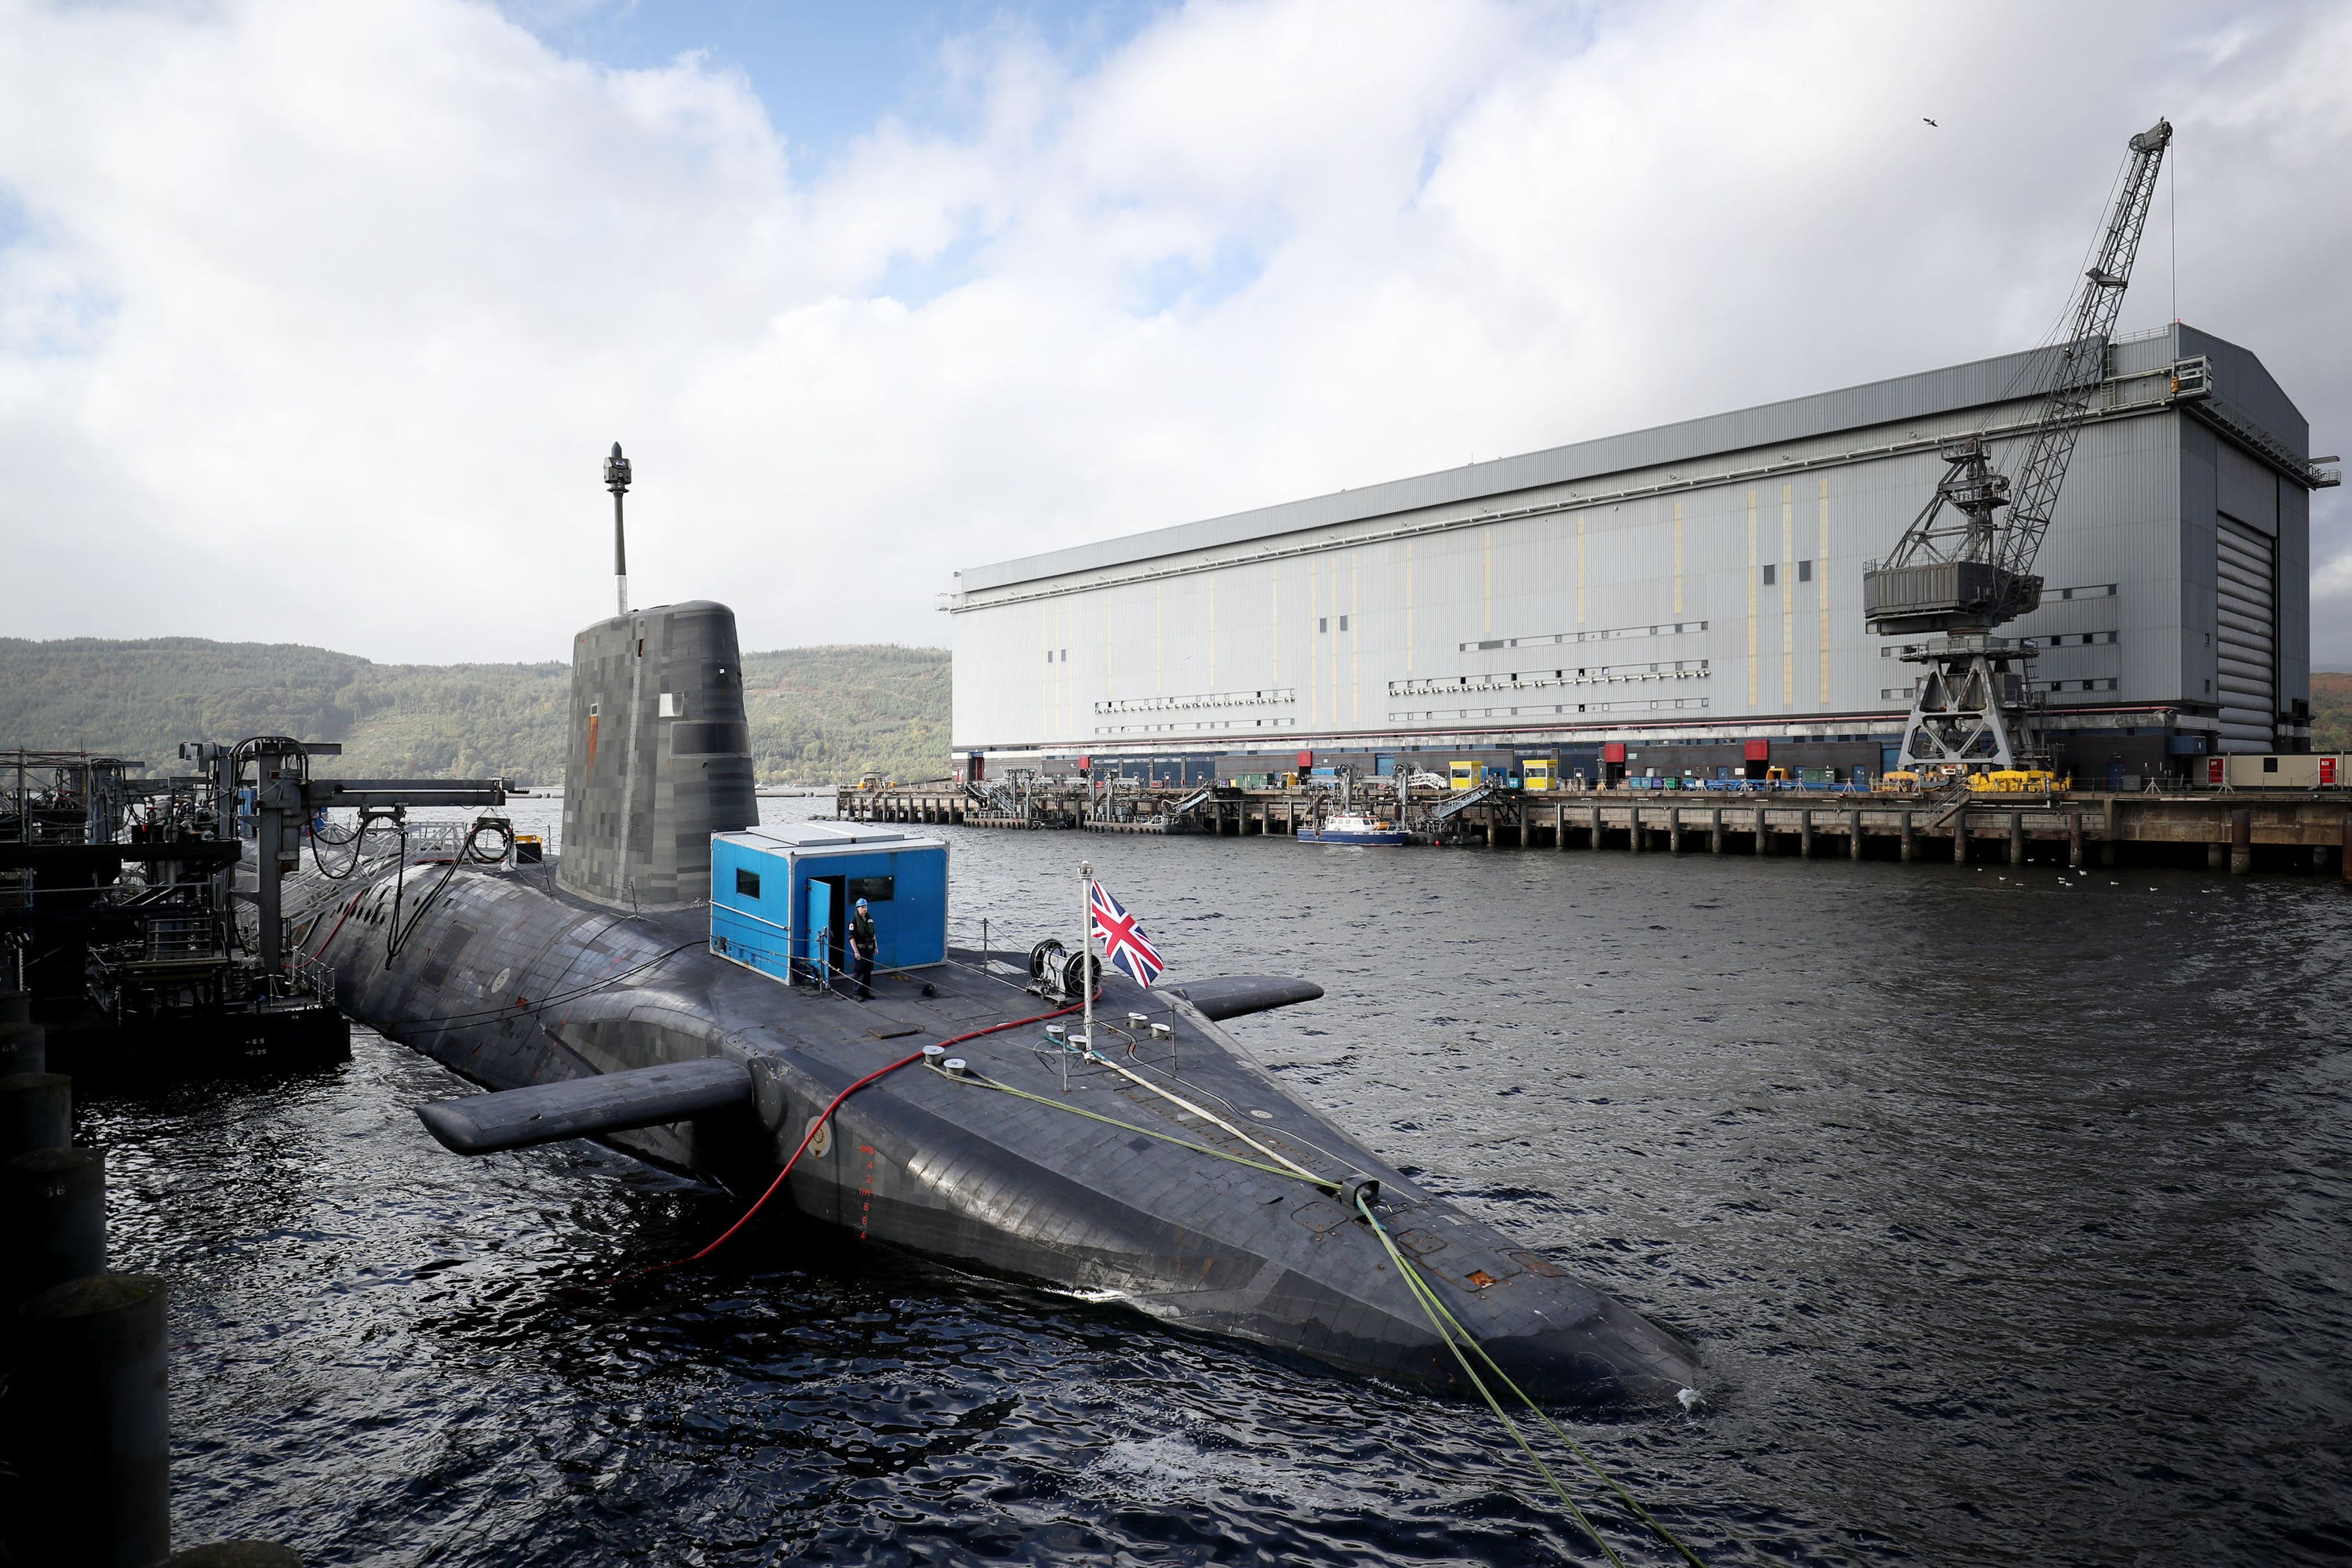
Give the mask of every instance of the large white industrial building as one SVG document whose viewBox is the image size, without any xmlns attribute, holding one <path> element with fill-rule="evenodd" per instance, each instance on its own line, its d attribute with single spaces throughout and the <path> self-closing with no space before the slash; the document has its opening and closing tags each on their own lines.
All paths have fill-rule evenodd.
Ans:
<svg viewBox="0 0 2352 1568">
<path fill-rule="evenodd" d="M 1754 757 L 1874 768 L 1899 737 L 1918 668 L 1863 626 L 1862 578 L 1932 495 L 1951 437 L 2018 432 L 2032 418 L 2030 354 L 2017 354 L 1107 540 L 960 572 L 953 595 L 953 751 L 968 774 L 1080 763 L 1179 779 L 1289 770 L 1302 751 L 1389 768 L 1395 758 L 1516 755 L 1666 758 L 1690 771 Z M 2305 749 L 2308 737 L 2308 491 L 2336 478 L 2311 462 L 2306 421 L 2252 352 L 2178 324 L 2110 345 L 2104 392 L 2076 451 L 2041 558 L 2042 608 L 2003 632 L 2035 639 L 2053 750 L 2079 774 L 2182 772 L 2200 752 Z"/>
</svg>

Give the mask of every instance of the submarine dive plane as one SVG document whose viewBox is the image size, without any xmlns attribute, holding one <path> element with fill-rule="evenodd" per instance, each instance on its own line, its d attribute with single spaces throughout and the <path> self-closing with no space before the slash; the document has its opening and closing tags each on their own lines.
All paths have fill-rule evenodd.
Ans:
<svg viewBox="0 0 2352 1568">
<path fill-rule="evenodd" d="M 1287 1092 L 1218 1027 L 1221 1019 L 1321 995 L 1304 981 L 1251 977 L 1140 988 L 1041 943 L 1026 964 L 947 946 L 946 843 L 850 822 L 758 826 L 735 620 L 726 606 L 700 601 L 628 612 L 589 626 L 575 640 L 561 852 L 553 868 L 361 862 L 341 881 L 310 871 L 287 880 L 289 936 L 348 1013 L 487 1090 L 421 1107 L 427 1128 L 452 1151 L 476 1155 L 580 1136 L 753 1194 L 782 1181 L 770 1209 L 963 1266 L 1122 1301 L 1156 1319 L 1447 1394 L 1469 1392 L 1462 1369 L 1363 1216 L 1372 1213 L 1454 1316 L 1522 1389 L 1548 1404 L 1662 1405 L 1698 1381 L 1698 1354 L 1688 1342 L 1415 1184 Z M 881 942 L 870 1003 L 856 1000 L 837 972 L 846 904 L 866 896 Z M 1087 980 L 1099 985 L 1092 1039 L 1075 1039 Z"/>
</svg>

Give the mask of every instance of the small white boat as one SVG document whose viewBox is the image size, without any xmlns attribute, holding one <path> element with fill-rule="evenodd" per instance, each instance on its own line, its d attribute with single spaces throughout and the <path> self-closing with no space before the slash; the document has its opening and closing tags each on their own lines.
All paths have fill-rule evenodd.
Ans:
<svg viewBox="0 0 2352 1568">
<path fill-rule="evenodd" d="M 1366 817 L 1356 813 L 1339 813 L 1327 819 L 1318 826 L 1301 829 L 1297 836 L 1300 841 L 1318 843 L 1381 846 L 1404 845 L 1411 841 L 1410 835 L 1392 822 Z"/>
</svg>

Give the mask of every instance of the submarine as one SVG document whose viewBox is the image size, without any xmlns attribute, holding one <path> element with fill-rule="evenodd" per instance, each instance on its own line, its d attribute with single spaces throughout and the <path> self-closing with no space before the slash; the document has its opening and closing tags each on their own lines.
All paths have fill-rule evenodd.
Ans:
<svg viewBox="0 0 2352 1568">
<path fill-rule="evenodd" d="M 1048 940 L 1012 957 L 948 945 L 948 843 L 876 824 L 758 824 L 735 617 L 721 603 L 695 601 L 621 612 L 576 634 L 559 852 L 543 864 L 404 864 L 404 854 L 288 878 L 289 936 L 306 972 L 328 977 L 342 1010 L 479 1088 L 416 1108 L 436 1139 L 468 1157 L 582 1136 L 761 1199 L 761 1224 L 815 1226 L 966 1269 L 1121 1303 L 1159 1322 L 1454 1396 L 1471 1392 L 1466 1365 L 1415 1293 L 1429 1291 L 1519 1388 L 1547 1404 L 1588 1408 L 1663 1406 L 1700 1381 L 1696 1346 L 1411 1179 L 1286 1090 L 1219 1024 L 1322 994 L 1313 984 L 1274 976 L 1139 985 Z M 869 1001 L 840 972 L 845 905 L 867 897 L 879 945 Z"/>
</svg>

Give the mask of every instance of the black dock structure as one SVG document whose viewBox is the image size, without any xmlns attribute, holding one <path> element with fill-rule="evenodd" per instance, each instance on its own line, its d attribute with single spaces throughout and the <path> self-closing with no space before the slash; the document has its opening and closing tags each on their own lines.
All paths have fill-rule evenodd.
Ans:
<svg viewBox="0 0 2352 1568">
<path fill-rule="evenodd" d="M 1443 790 L 1411 791 L 1402 818 L 1427 842 L 1496 848 L 1753 854 L 1928 862 L 2053 862 L 2068 865 L 2169 864 L 2239 872 L 2347 873 L 2346 846 L 2352 841 L 2352 792 L 2340 788 L 2176 789 L 2150 791 L 1979 791 L 1923 795 L 1797 789 L 1751 792 L 1612 789 L 1538 792 L 1496 789 L 1459 805 Z M 844 821 L 1226 836 L 1295 836 L 1329 813 L 1333 792 L 1310 787 L 1109 790 L 1081 782 L 1035 785 L 1016 800 L 948 780 L 909 787 L 846 787 L 836 792 L 835 815 Z"/>
</svg>

